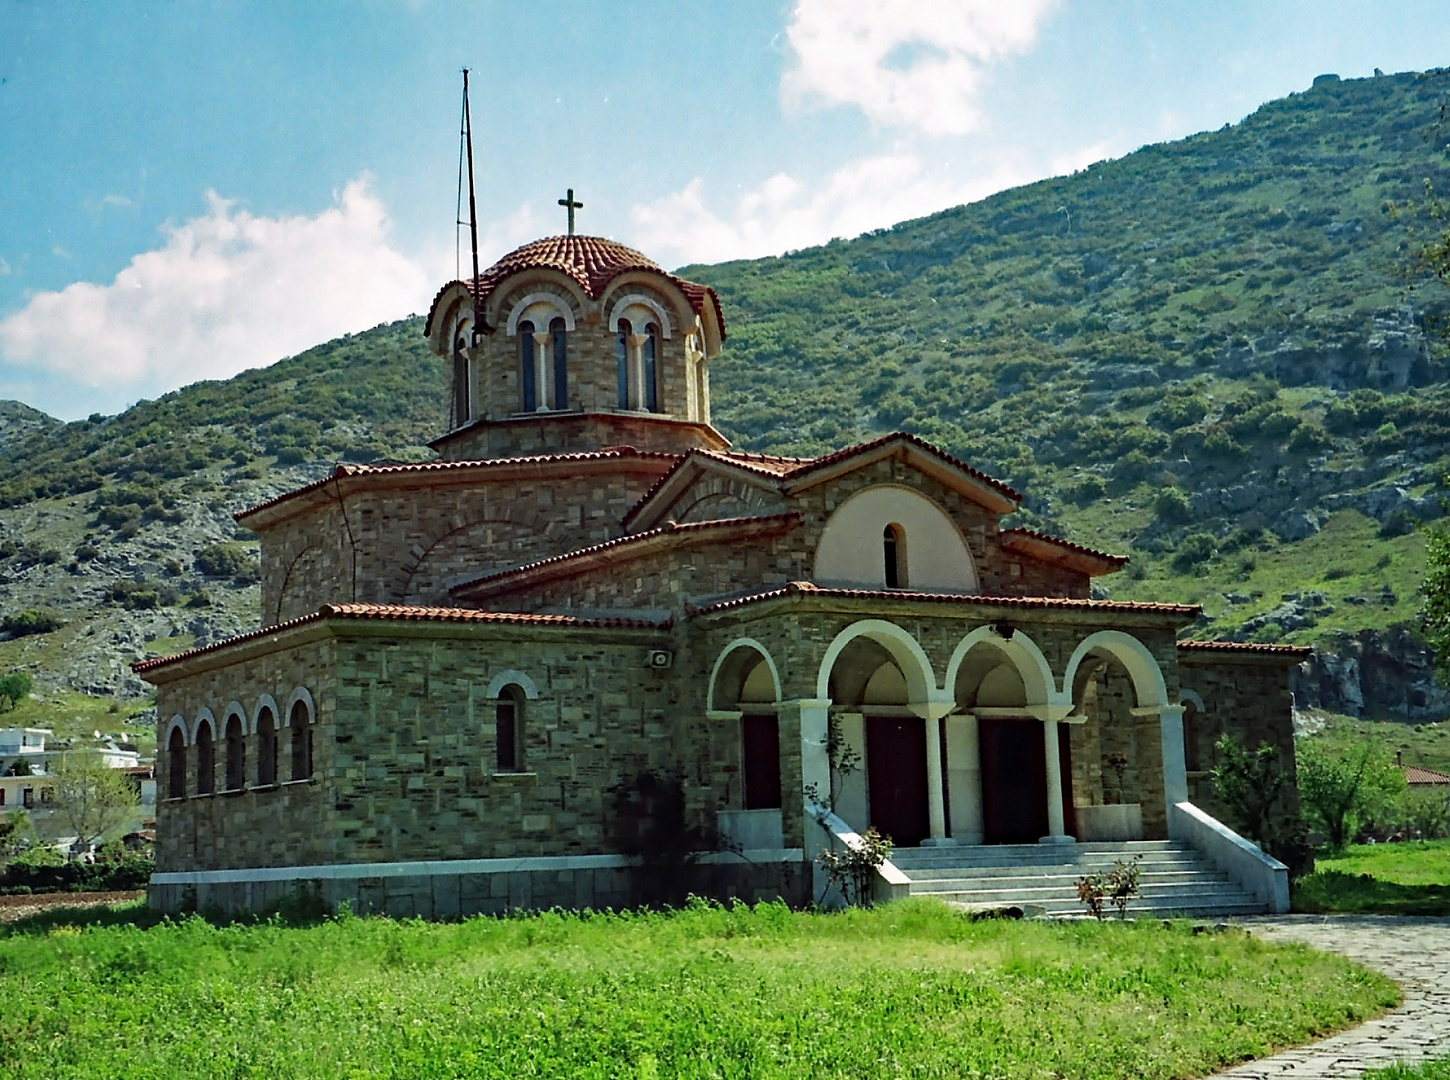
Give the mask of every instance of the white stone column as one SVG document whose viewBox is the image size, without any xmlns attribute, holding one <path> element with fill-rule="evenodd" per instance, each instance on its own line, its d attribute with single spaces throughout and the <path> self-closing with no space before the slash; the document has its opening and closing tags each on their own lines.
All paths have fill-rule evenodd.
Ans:
<svg viewBox="0 0 1450 1080">
<path fill-rule="evenodd" d="M 535 343 L 534 354 L 536 402 L 536 412 L 549 412 L 549 378 L 552 356 L 552 335 L 548 333 L 537 333 L 532 334 Z"/>
<path fill-rule="evenodd" d="M 828 835 L 813 815 L 813 803 L 807 792 L 813 787 L 823 801 L 829 797 L 831 779 L 828 747 L 829 699 L 798 699 L 779 702 L 777 714 L 784 721 L 792 712 L 798 719 L 800 772 L 798 789 L 792 790 L 784 786 L 791 770 L 782 767 L 783 805 L 789 808 L 783 816 L 786 844 L 792 845 L 792 819 L 800 813 L 804 861 L 812 865 L 812 897 L 821 897 L 826 884 L 823 869 L 813 863 L 817 854 L 829 845 Z M 781 747 L 783 760 L 789 751 L 783 738 Z M 782 736 L 795 725 L 782 723 Z"/>
<path fill-rule="evenodd" d="M 947 736 L 947 773 L 949 781 L 951 832 L 959 844 L 975 845 L 984 842 L 979 733 L 976 717 L 971 712 L 943 718 Z"/>
<path fill-rule="evenodd" d="M 1063 811 L 1063 782 L 1059 753 L 1059 723 L 1055 720 L 1045 720 L 1044 725 L 1045 760 L 1047 784 L 1047 810 L 1049 834 L 1041 839 L 1041 843 L 1072 843 L 1075 839 L 1066 834 Z"/>
<path fill-rule="evenodd" d="M 947 846 L 957 842 L 947 836 L 941 752 L 941 719 L 955 709 L 955 700 L 949 699 L 910 704 L 912 711 L 923 717 L 926 731 L 926 761 L 929 828 L 930 836 L 923 842 L 923 846 Z"/>
<path fill-rule="evenodd" d="M 1184 738 L 1183 717 L 1186 708 L 1180 704 L 1169 704 L 1148 709 L 1159 715 L 1166 813 L 1171 837 L 1177 825 L 1177 816 L 1172 809 L 1177 803 L 1189 800 Z"/>
<path fill-rule="evenodd" d="M 644 387 L 643 346 L 649 336 L 645 334 L 631 334 L 628 339 L 629 407 L 634 410 L 645 410 L 647 400 Z"/>
</svg>

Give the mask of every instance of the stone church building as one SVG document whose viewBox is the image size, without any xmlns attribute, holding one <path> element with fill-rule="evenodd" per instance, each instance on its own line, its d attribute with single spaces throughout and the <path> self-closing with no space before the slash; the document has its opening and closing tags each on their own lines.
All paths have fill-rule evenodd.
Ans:
<svg viewBox="0 0 1450 1080">
<path fill-rule="evenodd" d="M 261 908 L 302 885 L 360 909 L 441 917 L 522 907 L 625 906 L 662 884 L 716 895 L 814 900 L 813 855 L 874 825 L 906 855 L 1112 842 L 1235 837 L 1216 822 L 1204 775 L 1220 732 L 1279 745 L 1293 766 L 1289 670 L 1303 650 L 1179 641 L 1198 607 L 1091 599 L 1092 578 L 1119 570 L 1126 560 L 1000 521 L 1021 503 L 1017 492 L 915 436 L 893 433 L 811 459 L 738 452 L 712 425 L 709 369 L 728 333 L 718 296 L 610 240 L 572 235 L 535 241 L 436 296 L 424 332 L 453 372 L 448 424 L 427 464 L 340 465 L 332 475 L 236 515 L 261 540 L 262 612 L 258 630 L 135 668 L 158 689 L 157 907 Z"/>
</svg>

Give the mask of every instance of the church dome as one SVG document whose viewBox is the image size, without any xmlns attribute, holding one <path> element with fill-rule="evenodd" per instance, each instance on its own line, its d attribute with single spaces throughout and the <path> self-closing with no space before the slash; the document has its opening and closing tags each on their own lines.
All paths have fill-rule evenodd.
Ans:
<svg viewBox="0 0 1450 1080">
<path fill-rule="evenodd" d="M 723 315 L 713 288 L 689 281 L 667 272 L 641 252 L 606 238 L 578 235 L 562 235 L 539 239 L 515 249 L 481 272 L 476 282 L 464 283 L 478 308 L 482 308 L 503 283 L 518 274 L 538 270 L 553 270 L 566 275 L 579 285 L 592 300 L 599 300 L 611 283 L 622 274 L 632 271 L 643 271 L 662 276 L 682 292 L 697 315 L 704 315 L 707 303 L 722 342 L 726 336 Z M 451 285 L 441 290 L 431 309 L 424 335 L 432 335 L 433 314 Z"/>
</svg>

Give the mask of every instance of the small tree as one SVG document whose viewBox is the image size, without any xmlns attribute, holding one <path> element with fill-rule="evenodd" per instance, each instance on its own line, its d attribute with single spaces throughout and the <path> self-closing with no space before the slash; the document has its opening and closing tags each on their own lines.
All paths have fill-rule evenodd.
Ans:
<svg viewBox="0 0 1450 1080">
<path fill-rule="evenodd" d="M 33 687 L 32 681 L 29 675 L 22 671 L 14 671 L 0 679 L 0 712 L 8 712 L 29 695 Z"/>
<path fill-rule="evenodd" d="M 87 846 L 126 821 L 139 802 L 138 793 L 126 776 L 118 770 L 109 768 L 95 755 L 65 754 L 54 771 L 54 796 L 57 809 L 77 837 L 78 845 Z"/>
<path fill-rule="evenodd" d="M 1450 530 L 1443 528 L 1432 528 L 1425 531 L 1427 564 L 1420 590 L 1421 602 L 1418 618 L 1422 634 L 1434 652 L 1436 673 L 1441 682 L 1450 684 Z"/>
<path fill-rule="evenodd" d="M 1219 763 L 1210 773 L 1216 794 L 1248 837 L 1267 850 L 1274 836 L 1272 816 L 1274 807 L 1288 781 L 1281 766 L 1279 749 L 1262 743 L 1257 750 L 1249 751 L 1226 733 L 1218 740 L 1216 747 Z"/>
<path fill-rule="evenodd" d="M 1331 754 L 1307 739 L 1298 750 L 1298 785 L 1301 804 L 1323 830 L 1332 849 L 1343 848 L 1360 822 L 1376 816 L 1394 804 L 1405 789 L 1403 774 L 1377 755 L 1368 739 L 1350 747 L 1341 755 Z"/>
</svg>

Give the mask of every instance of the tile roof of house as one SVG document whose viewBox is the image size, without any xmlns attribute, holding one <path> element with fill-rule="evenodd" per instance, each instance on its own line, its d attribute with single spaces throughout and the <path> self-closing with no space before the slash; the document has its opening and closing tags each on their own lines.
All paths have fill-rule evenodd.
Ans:
<svg viewBox="0 0 1450 1080">
<path fill-rule="evenodd" d="M 1091 574 L 1112 573 L 1128 563 L 1128 557 L 1103 552 L 1034 530 L 1026 528 L 1016 528 L 1002 531 L 999 535 L 1002 546 L 1008 550 L 1019 549 L 1021 553 L 1062 563 Z"/>
<path fill-rule="evenodd" d="M 1010 607 L 1029 609 L 1066 609 L 1118 613 L 1169 614 L 1187 617 L 1195 616 L 1201 612 L 1201 606 L 1117 601 L 1103 601 L 1066 598 L 996 596 L 919 592 L 904 590 L 835 588 L 819 586 L 809 582 L 790 582 L 783 587 L 721 601 L 691 609 L 690 614 L 701 615 L 745 606 L 791 595 L 819 596 L 829 598 L 883 600 L 923 603 L 953 603 L 977 606 Z"/>
<path fill-rule="evenodd" d="M 733 450 L 719 451 L 696 448 L 684 455 L 675 466 L 657 481 L 623 519 L 627 526 L 670 481 L 693 461 L 713 461 L 749 470 L 783 484 L 804 479 L 812 473 L 866 454 L 895 442 L 923 451 L 971 477 L 975 481 L 1014 503 L 1020 503 L 1021 495 L 1010 487 L 914 435 L 904 432 L 893 432 L 865 442 L 855 444 L 816 458 L 799 458 L 747 453 Z"/>
<path fill-rule="evenodd" d="M 1183 640 L 1176 643 L 1178 650 L 1192 652 L 1198 651 L 1209 652 L 1233 652 L 1271 656 L 1293 657 L 1302 660 L 1312 654 L 1312 648 L 1304 646 L 1211 640 Z"/>
<path fill-rule="evenodd" d="M 451 591 L 457 596 L 467 596 L 475 588 L 505 581 L 524 581 L 542 576 L 550 577 L 570 575 L 552 573 L 575 563 L 594 561 L 601 556 L 616 552 L 625 552 L 634 547 L 653 547 L 649 542 L 675 536 L 684 538 L 702 536 L 709 538 L 710 533 L 718 532 L 733 536 L 753 536 L 765 533 L 788 531 L 800 522 L 802 516 L 795 511 L 775 514 L 718 519 L 688 523 L 668 522 L 654 529 L 621 537 L 505 570 L 487 574 L 456 584 Z"/>
<path fill-rule="evenodd" d="M 1407 784 L 1414 785 L 1450 785 L 1450 776 L 1439 772 L 1418 766 L 1406 765 L 1402 767 Z"/>
<path fill-rule="evenodd" d="M 323 604 L 315 613 L 251 631 L 170 656 L 140 660 L 131 664 L 132 670 L 140 674 L 239 644 L 260 639 L 306 625 L 332 620 L 387 620 L 411 622 L 536 625 L 579 628 L 666 629 L 666 622 L 617 618 L 590 618 L 559 615 L 501 612 L 461 608 L 360 603 Z"/>
<path fill-rule="evenodd" d="M 594 451 L 484 459 L 437 461 L 380 465 L 341 463 L 328 476 L 237 512 L 233 517 L 238 521 L 264 510 L 325 487 L 338 480 L 351 477 L 365 477 L 485 469 L 503 470 L 534 464 L 573 463 L 618 458 L 628 458 L 675 462 L 680 455 L 666 452 L 640 450 L 628 445 L 610 447 Z"/>
<path fill-rule="evenodd" d="M 726 335 L 723 312 L 713 289 L 666 272 L 655 262 L 636 250 L 608 239 L 581 235 L 544 237 L 512 251 L 481 272 L 473 283 L 464 283 L 480 306 L 509 277 L 524 270 L 539 268 L 553 269 L 566 275 L 579 284 L 591 298 L 597 300 L 617 276 L 632 270 L 643 270 L 661 275 L 681 290 L 697 313 L 702 312 L 707 299 L 713 306 L 719 324 L 721 341 Z M 430 315 L 424 331 L 426 336 L 432 332 L 432 313 L 443 295 L 458 282 L 451 282 L 440 290 L 430 307 Z"/>
</svg>

